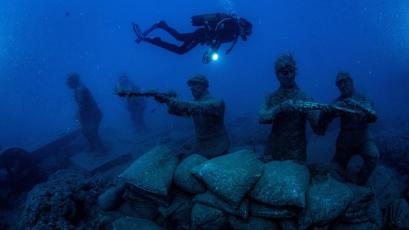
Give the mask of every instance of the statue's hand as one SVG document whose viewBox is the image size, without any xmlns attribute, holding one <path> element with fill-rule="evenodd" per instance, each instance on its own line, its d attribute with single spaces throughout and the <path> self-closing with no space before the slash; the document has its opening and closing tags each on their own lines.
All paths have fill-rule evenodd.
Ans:
<svg viewBox="0 0 409 230">
<path fill-rule="evenodd" d="M 409 206 L 406 202 L 406 201 L 402 199 L 399 199 L 392 202 L 388 209 L 389 222 L 394 226 L 399 227 L 407 224 L 407 219 L 409 216 Z"/>
<path fill-rule="evenodd" d="M 328 106 L 323 107 L 321 111 L 322 112 L 326 114 L 326 115 L 335 116 L 337 114 L 337 110 L 335 106 L 331 105 L 326 105 Z"/>
<path fill-rule="evenodd" d="M 291 100 L 287 100 L 283 102 L 282 102 L 279 107 L 279 111 L 281 112 L 288 113 L 292 113 L 297 111 L 298 109 L 295 103 Z"/>
<path fill-rule="evenodd" d="M 158 94 L 154 96 L 154 99 L 160 103 L 162 104 L 167 103 L 171 100 L 170 99 L 168 96 L 162 94 Z"/>
</svg>

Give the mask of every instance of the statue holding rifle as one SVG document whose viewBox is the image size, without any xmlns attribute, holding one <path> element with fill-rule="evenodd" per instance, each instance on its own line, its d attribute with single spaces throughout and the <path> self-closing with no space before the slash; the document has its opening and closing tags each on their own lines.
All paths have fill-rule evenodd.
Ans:
<svg viewBox="0 0 409 230">
<path fill-rule="evenodd" d="M 189 79 L 187 83 L 191 90 L 194 100 L 182 100 L 178 98 L 175 93 L 160 93 L 156 91 L 137 92 L 133 92 L 117 90 L 116 95 L 126 97 L 135 97 L 140 96 L 153 97 L 157 102 L 168 105 L 168 113 L 173 115 L 192 118 L 194 124 L 196 135 L 196 139 L 193 153 L 197 153 L 206 157 L 211 158 L 225 154 L 229 150 L 230 144 L 230 140 L 225 129 L 224 120 L 225 105 L 223 100 L 213 96 L 208 92 L 209 83 L 206 77 L 202 75 L 196 75 Z"/>
</svg>

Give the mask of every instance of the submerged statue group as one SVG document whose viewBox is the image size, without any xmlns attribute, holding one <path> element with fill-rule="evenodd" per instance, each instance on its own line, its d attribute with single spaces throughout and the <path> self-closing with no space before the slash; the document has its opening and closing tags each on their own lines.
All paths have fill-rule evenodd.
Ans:
<svg viewBox="0 0 409 230">
<path fill-rule="evenodd" d="M 88 220 L 93 219 L 116 229 L 129 229 L 150 226 L 154 229 L 161 229 L 159 225 L 168 229 L 280 229 L 338 229 L 380 229 L 384 220 L 386 229 L 408 229 L 408 190 L 404 196 L 380 207 L 374 193 L 374 183 L 367 181 L 377 165 L 380 153 L 368 126 L 377 120 L 377 115 L 370 101 L 355 90 L 353 79 L 349 73 L 341 71 L 336 74 L 335 83 L 340 93 L 330 104 L 317 102 L 299 88 L 296 82 L 297 66 L 293 56 L 289 54 L 283 54 L 274 61 L 274 71 L 280 87 L 267 96 L 258 113 L 258 123 L 271 126 L 271 131 L 265 143 L 264 153 L 260 155 L 250 150 L 232 151 L 230 136 L 225 126 L 224 117 L 226 105 L 224 100 L 209 93 L 209 82 L 206 76 L 199 74 L 193 76 L 186 82 L 193 96 L 192 100 L 182 100 L 174 92 L 143 91 L 124 74 L 119 77 L 115 94 L 123 98 L 134 129 L 137 133 L 146 134 L 146 127 L 144 123 L 145 97 L 150 97 L 167 107 L 169 114 L 192 119 L 195 130 L 195 142 L 193 148 L 180 150 L 176 145 L 159 145 L 135 159 L 127 169 L 104 184 L 93 185 L 99 192 L 90 191 L 80 183 L 72 185 L 87 189 L 88 196 L 79 202 L 77 196 L 84 197 L 82 192 L 70 188 L 71 193 L 48 192 L 46 196 L 32 192 L 39 202 L 27 202 L 24 214 L 33 226 L 71 225 L 76 227 L 79 223 L 89 227 Z M 231 51 L 240 37 L 244 42 L 252 33 L 252 23 L 238 16 L 217 13 L 192 17 L 192 24 L 200 28 L 190 33 L 180 33 L 163 21 L 158 22 L 142 33 L 137 23 L 133 25 L 137 43 L 148 43 L 178 54 L 184 54 L 200 44 L 210 47 L 203 56 L 203 63 L 208 64 L 211 60 L 210 54 L 218 51 L 222 44 L 232 43 L 227 53 Z M 82 82 L 78 73 L 72 73 L 67 76 L 67 85 L 72 90 L 78 109 L 76 117 L 81 127 L 81 131 L 88 143 L 90 153 L 105 155 L 108 151 L 98 132 L 104 114 L 88 87 Z M 329 167 L 307 163 L 307 122 L 316 135 L 325 135 L 331 122 L 338 117 L 340 122 L 335 152 Z M 25 184 L 28 178 L 34 178 L 36 169 L 20 163 L 34 162 L 20 149 L 10 149 L 0 155 L 0 169 L 5 168 L 13 183 Z M 363 159 L 358 175 L 352 178 L 347 171 L 350 161 L 355 155 Z M 150 34 L 157 29 L 164 30 L 181 43 L 181 47 Z M 79 207 L 81 217 L 71 219 L 65 210 L 71 210 L 67 200 L 75 200 Z M 51 180 L 51 191 L 59 187 Z M 83 205 L 89 201 L 96 209 Z M 7 199 L 0 196 L 0 206 Z M 40 219 L 31 217 L 43 212 Z M 37 203 L 51 204 L 36 207 Z M 108 170 L 110 163 L 101 167 Z M 115 159 L 115 167 L 119 166 Z"/>
<path fill-rule="evenodd" d="M 274 69 L 280 87 L 267 97 L 259 112 L 259 124 L 272 125 L 271 132 L 267 140 L 263 157 L 263 161 L 292 160 L 305 163 L 307 156 L 306 122 L 308 122 L 317 135 L 324 135 L 328 126 L 334 118 L 339 117 L 341 122 L 339 134 L 336 143 L 336 151 L 332 161 L 334 168 L 332 175 L 341 180 L 345 179 L 346 171 L 350 159 L 355 155 L 361 156 L 364 162 L 359 173 L 356 183 L 364 186 L 376 166 L 379 155 L 374 139 L 367 126 L 377 120 L 377 115 L 368 99 L 356 92 L 350 74 L 346 72 L 339 72 L 336 77 L 336 84 L 341 94 L 330 104 L 317 103 L 299 88 L 296 82 L 297 66 L 292 55 L 284 54 L 275 61 Z M 178 116 L 191 117 L 195 126 L 196 138 L 193 152 L 209 158 L 213 158 L 228 153 L 230 145 L 230 140 L 224 124 L 225 103 L 222 99 L 212 96 L 208 90 L 209 84 L 208 79 L 202 75 L 196 75 L 189 79 L 187 83 L 191 90 L 193 100 L 182 100 L 170 94 L 157 93 L 149 94 L 158 102 L 167 105 L 169 113 Z M 78 75 L 70 75 L 67 82 L 75 91 L 75 97 L 79 106 L 79 118 L 83 132 L 94 149 L 102 146 L 97 133 L 101 115 L 99 109 L 88 90 L 85 86 L 80 86 Z M 140 113 L 143 109 L 143 105 L 132 111 L 132 104 L 135 99 L 142 99 L 138 96 L 147 94 L 138 94 L 136 88 L 128 88 L 129 84 L 123 84 L 127 81 L 126 77 L 122 77 L 122 90 L 128 101 L 128 109 L 131 113 L 136 110 Z M 137 125 L 142 119 L 133 118 Z M 135 104 L 144 104 L 140 101 Z M 142 116 L 140 114 L 132 117 Z"/>
</svg>

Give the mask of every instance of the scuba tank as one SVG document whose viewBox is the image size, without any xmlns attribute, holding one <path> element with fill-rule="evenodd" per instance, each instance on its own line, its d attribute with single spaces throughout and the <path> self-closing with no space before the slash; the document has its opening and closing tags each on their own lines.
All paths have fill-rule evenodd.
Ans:
<svg viewBox="0 0 409 230">
<path fill-rule="evenodd" d="M 210 14 L 205 14 L 193 16 L 191 17 L 193 26 L 210 26 L 214 28 L 220 21 L 226 18 L 231 17 L 227 14 L 221 13 L 214 13 Z"/>
</svg>

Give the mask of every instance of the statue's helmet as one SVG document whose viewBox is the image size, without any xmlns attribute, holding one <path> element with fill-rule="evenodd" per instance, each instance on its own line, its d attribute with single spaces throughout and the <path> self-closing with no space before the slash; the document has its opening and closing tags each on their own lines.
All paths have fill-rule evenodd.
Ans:
<svg viewBox="0 0 409 230">
<path fill-rule="evenodd" d="M 71 73 L 67 75 L 67 84 L 71 87 L 77 87 L 75 86 L 79 85 L 80 81 L 80 77 L 78 73 Z"/>
<path fill-rule="evenodd" d="M 203 85 L 207 88 L 209 85 L 209 83 L 207 77 L 203 75 L 199 74 L 197 74 L 190 78 L 187 82 L 188 86 L 192 86 L 194 84 L 199 84 Z"/>
<path fill-rule="evenodd" d="M 347 72 L 343 71 L 341 71 L 337 73 L 336 80 L 337 85 L 339 82 L 347 80 L 352 81 L 352 79 L 351 75 Z"/>
<path fill-rule="evenodd" d="M 285 55 L 281 55 L 275 62 L 275 71 L 278 72 L 283 71 L 281 70 L 292 71 L 296 72 L 296 63 L 292 55 L 290 54 L 283 54 Z"/>
</svg>

